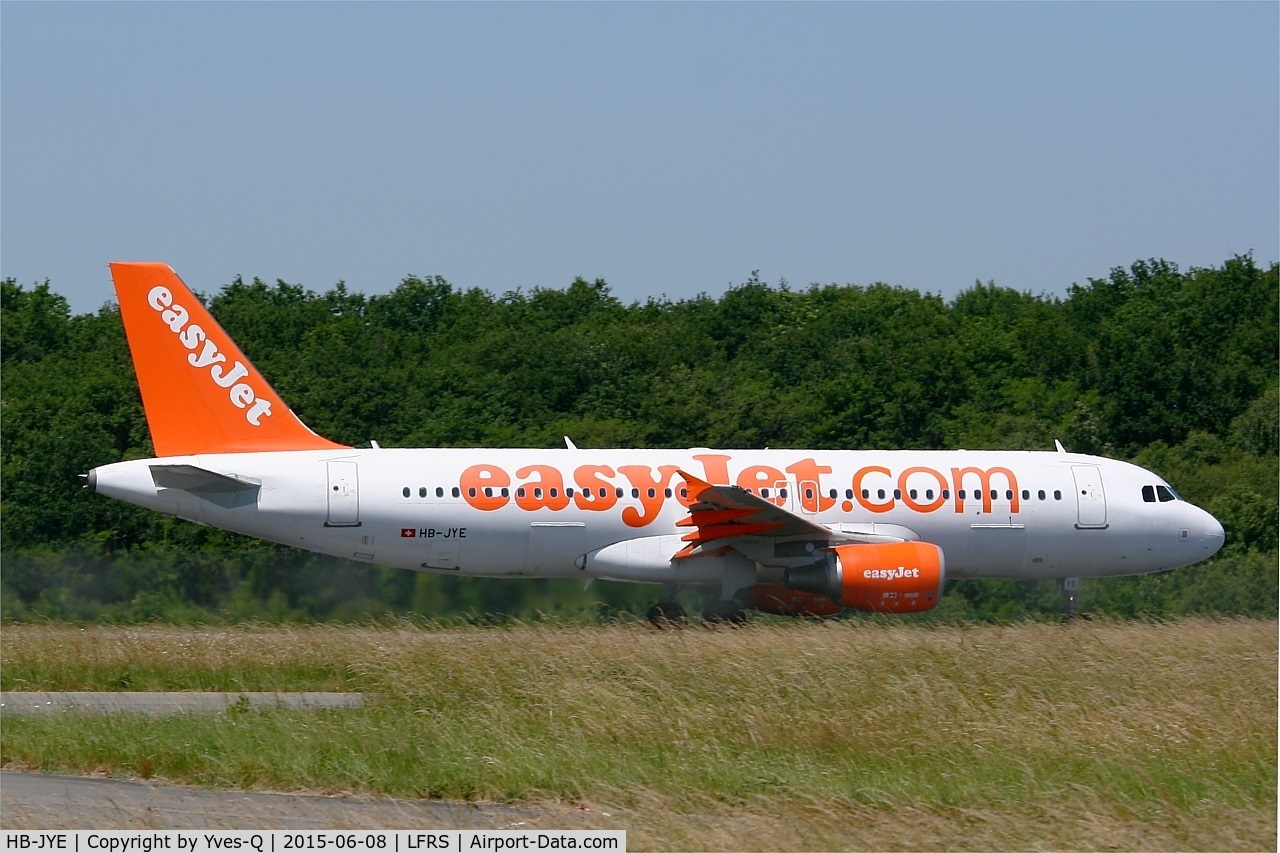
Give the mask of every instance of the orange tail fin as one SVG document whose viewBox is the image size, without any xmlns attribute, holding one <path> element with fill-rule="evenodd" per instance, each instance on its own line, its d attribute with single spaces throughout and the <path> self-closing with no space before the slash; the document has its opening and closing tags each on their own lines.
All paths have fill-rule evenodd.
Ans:
<svg viewBox="0 0 1280 853">
<path fill-rule="evenodd" d="M 339 449 L 345 447 L 316 435 L 292 412 L 171 268 L 160 263 L 111 263 L 111 271 L 153 441 L 158 456 L 281 450 Z"/>
</svg>

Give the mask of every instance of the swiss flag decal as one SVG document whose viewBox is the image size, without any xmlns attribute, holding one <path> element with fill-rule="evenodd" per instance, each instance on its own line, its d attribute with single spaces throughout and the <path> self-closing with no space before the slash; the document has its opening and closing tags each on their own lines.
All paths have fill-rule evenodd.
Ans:
<svg viewBox="0 0 1280 853">
<path fill-rule="evenodd" d="M 416 538 L 416 529 L 412 528 L 402 528 L 400 534 L 402 538 Z"/>
</svg>

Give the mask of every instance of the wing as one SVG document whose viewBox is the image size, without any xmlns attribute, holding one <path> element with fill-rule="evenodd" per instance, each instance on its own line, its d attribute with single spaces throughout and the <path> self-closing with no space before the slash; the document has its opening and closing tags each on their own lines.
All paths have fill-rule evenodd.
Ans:
<svg viewBox="0 0 1280 853">
<path fill-rule="evenodd" d="M 680 559 L 703 555 L 728 547 L 735 547 L 732 540 L 736 537 L 751 536 L 770 538 L 785 538 L 808 537 L 830 539 L 834 535 L 831 530 L 788 511 L 740 487 L 724 485 L 713 485 L 683 471 L 679 471 L 694 501 L 689 508 L 691 515 L 677 522 L 678 527 L 693 528 L 680 538 L 687 543 L 673 558 Z"/>
</svg>

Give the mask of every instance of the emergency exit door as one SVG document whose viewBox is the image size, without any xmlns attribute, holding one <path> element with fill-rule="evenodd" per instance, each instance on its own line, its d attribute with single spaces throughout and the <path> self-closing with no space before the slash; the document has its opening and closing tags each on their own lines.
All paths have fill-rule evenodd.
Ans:
<svg viewBox="0 0 1280 853">
<path fill-rule="evenodd" d="M 1100 469 L 1097 465 L 1073 465 L 1072 471 L 1076 487 L 1076 496 L 1078 504 L 1077 528 L 1093 528 L 1098 529 L 1107 527 L 1107 510 Z"/>
<path fill-rule="evenodd" d="M 353 527 L 360 526 L 357 463 L 353 461 L 328 461 L 328 511 L 326 527 Z"/>
</svg>

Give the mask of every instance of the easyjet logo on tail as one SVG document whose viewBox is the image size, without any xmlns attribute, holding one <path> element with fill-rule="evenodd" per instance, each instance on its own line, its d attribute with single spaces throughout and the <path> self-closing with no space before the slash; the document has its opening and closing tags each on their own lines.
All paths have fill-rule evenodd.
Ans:
<svg viewBox="0 0 1280 853">
<path fill-rule="evenodd" d="M 247 381 L 250 369 L 237 358 L 228 366 L 226 356 L 198 323 L 190 323 L 190 314 L 183 305 L 174 301 L 171 291 L 166 286 L 158 285 L 149 290 L 147 304 L 158 313 L 161 320 L 178 339 L 185 348 L 192 351 L 186 358 L 191 367 L 206 369 L 210 380 L 216 385 L 227 390 L 228 400 L 238 408 L 245 410 L 245 419 L 254 427 L 262 425 L 263 419 L 271 416 L 271 401 L 267 399 Z"/>
</svg>

